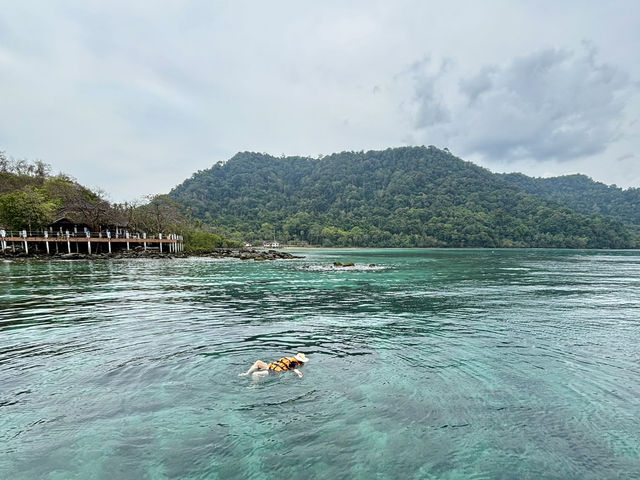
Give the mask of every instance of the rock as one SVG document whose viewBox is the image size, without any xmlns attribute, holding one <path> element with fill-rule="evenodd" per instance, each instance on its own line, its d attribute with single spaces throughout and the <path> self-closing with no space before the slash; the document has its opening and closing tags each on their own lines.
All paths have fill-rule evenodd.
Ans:
<svg viewBox="0 0 640 480">
<path fill-rule="evenodd" d="M 332 266 L 340 268 L 345 267 L 353 267 L 356 265 L 352 262 L 343 263 L 339 262 L 334 262 Z"/>
<path fill-rule="evenodd" d="M 82 254 L 78 253 L 66 253 L 68 254 L 64 254 L 60 255 L 60 258 L 64 260 L 77 260 L 86 259 L 87 255 Z"/>
</svg>

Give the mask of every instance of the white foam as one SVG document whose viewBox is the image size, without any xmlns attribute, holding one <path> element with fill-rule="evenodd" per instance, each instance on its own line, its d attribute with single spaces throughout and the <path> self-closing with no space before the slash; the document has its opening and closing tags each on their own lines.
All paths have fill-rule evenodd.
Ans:
<svg viewBox="0 0 640 480">
<path fill-rule="evenodd" d="M 325 265 L 305 265 L 298 268 L 302 270 L 321 272 L 342 272 L 365 271 L 379 271 L 386 270 L 390 267 L 386 266 L 374 265 L 363 265 L 345 266 L 341 266 L 329 265 L 323 264 Z"/>
</svg>

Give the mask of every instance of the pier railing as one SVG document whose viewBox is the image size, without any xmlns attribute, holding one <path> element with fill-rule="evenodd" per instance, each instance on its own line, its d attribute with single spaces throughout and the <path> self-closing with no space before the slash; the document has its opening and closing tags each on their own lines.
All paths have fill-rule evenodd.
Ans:
<svg viewBox="0 0 640 480">
<path fill-rule="evenodd" d="M 127 232 L 109 232 L 111 231 L 87 232 L 65 231 L 64 232 L 47 230 L 30 231 L 24 230 L 20 230 L 16 231 L 5 231 L 5 237 L 23 237 L 25 234 L 28 238 L 37 237 L 44 237 L 46 234 L 50 239 L 61 238 L 67 238 L 67 236 L 71 238 L 111 238 L 113 239 L 120 238 L 143 239 L 141 238 L 154 239 L 158 239 L 162 237 L 166 241 L 171 234 L 164 235 L 160 234 L 133 233 Z"/>
</svg>

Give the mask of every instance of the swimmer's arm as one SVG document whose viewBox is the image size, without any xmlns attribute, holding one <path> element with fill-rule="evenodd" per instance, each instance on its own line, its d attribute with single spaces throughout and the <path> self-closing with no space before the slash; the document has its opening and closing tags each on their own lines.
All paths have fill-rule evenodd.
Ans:
<svg viewBox="0 0 640 480">
<path fill-rule="evenodd" d="M 297 369 L 293 369 L 293 371 L 297 374 L 299 378 L 302 378 L 303 376 L 301 372 Z"/>
</svg>

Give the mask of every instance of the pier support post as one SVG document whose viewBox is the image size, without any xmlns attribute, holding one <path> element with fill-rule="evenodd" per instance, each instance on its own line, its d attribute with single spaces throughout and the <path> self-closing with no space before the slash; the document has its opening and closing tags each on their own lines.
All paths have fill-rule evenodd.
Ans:
<svg viewBox="0 0 640 480">
<path fill-rule="evenodd" d="M 162 233 L 159 233 L 159 237 L 158 237 L 160 241 L 159 244 L 159 252 L 162 253 Z"/>
<path fill-rule="evenodd" d="M 110 255 L 112 253 L 111 242 L 111 233 L 109 229 L 108 231 L 107 229 L 106 234 L 108 241 L 108 251 Z"/>
<path fill-rule="evenodd" d="M 125 234 L 126 240 L 127 238 L 126 247 L 127 251 L 131 250 L 130 249 L 130 244 L 128 240 L 130 237 L 130 233 L 127 231 Z"/>
<path fill-rule="evenodd" d="M 7 244 L 5 239 L 6 237 L 6 232 L 4 229 L 0 229 L 0 245 L 3 251 L 4 250 L 7 248 Z"/>
<path fill-rule="evenodd" d="M 71 253 L 70 240 L 70 234 L 69 230 L 66 230 L 66 235 L 67 241 L 68 251 L 69 255 Z"/>
<path fill-rule="evenodd" d="M 26 230 L 24 230 L 21 232 L 23 239 L 24 237 L 24 242 L 25 252 L 28 256 L 29 253 L 28 248 L 28 243 L 26 239 L 27 238 L 27 234 Z"/>
<path fill-rule="evenodd" d="M 46 230 L 44 230 L 45 243 L 46 247 L 47 255 L 50 255 L 50 249 L 48 239 L 48 233 L 50 233 Z"/>
<path fill-rule="evenodd" d="M 88 246 L 88 254 L 91 255 L 91 242 L 90 240 L 91 236 L 91 232 L 87 229 L 85 229 L 85 233 L 88 240 L 87 244 Z"/>
<path fill-rule="evenodd" d="M 147 249 L 147 245 L 146 241 L 144 242 L 143 243 L 143 247 L 145 252 Z M 143 232 L 143 239 L 145 239 L 146 240 L 147 236 L 146 232 Z"/>
</svg>

